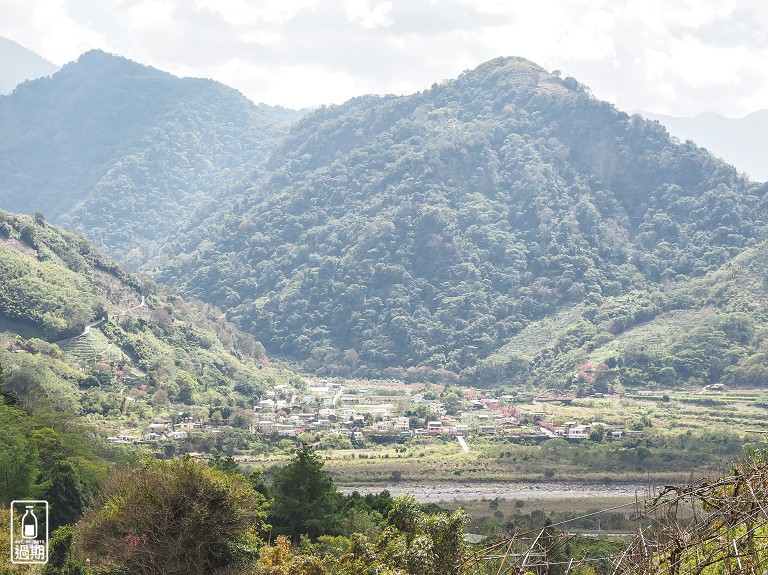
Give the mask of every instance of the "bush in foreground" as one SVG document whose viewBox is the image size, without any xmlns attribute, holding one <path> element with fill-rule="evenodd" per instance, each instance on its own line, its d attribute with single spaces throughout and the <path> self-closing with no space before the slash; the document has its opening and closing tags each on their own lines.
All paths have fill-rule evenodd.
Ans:
<svg viewBox="0 0 768 575">
<path fill-rule="evenodd" d="M 192 575 L 237 572 L 237 567 L 254 558 L 260 545 L 259 533 L 265 530 L 266 504 L 264 498 L 252 488 L 244 478 L 224 473 L 188 459 L 171 461 L 147 461 L 137 466 L 126 466 L 114 472 L 105 482 L 95 503 L 76 526 L 76 556 L 102 572 L 154 575 L 161 573 Z"/>
</svg>

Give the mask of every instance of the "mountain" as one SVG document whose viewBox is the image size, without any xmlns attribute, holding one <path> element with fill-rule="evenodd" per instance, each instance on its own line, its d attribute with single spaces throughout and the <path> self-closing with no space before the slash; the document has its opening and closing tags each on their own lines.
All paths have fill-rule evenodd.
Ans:
<svg viewBox="0 0 768 575">
<path fill-rule="evenodd" d="M 9 93 L 19 84 L 25 81 L 51 75 L 57 71 L 59 67 L 19 44 L 7 38 L 0 37 L 0 95 Z"/>
<path fill-rule="evenodd" d="M 35 218 L 0 211 L 0 362 L 8 389 L 22 397 L 33 397 L 28 386 L 37 387 L 56 410 L 72 413 L 125 414 L 131 404 L 135 413 L 169 401 L 191 410 L 191 405 L 251 406 L 267 384 L 285 376 L 268 365 L 262 345 L 223 320 L 221 311 L 201 303 L 189 302 L 168 294 L 149 280 L 142 280 L 126 272 L 84 238 L 50 224 L 39 213 Z"/>
<path fill-rule="evenodd" d="M 138 267 L 153 256 L 157 244 L 181 226 L 200 203 L 216 201 L 216 190 L 254 171 L 287 130 L 290 111 L 255 105 L 235 90 L 213 81 L 178 77 L 101 51 L 90 51 L 52 76 L 22 84 L 10 96 L 0 97 L 0 207 L 17 213 L 43 212 L 49 220 L 81 232 L 113 255 Z"/>
<path fill-rule="evenodd" d="M 768 166 L 766 162 L 768 155 L 768 110 L 761 110 L 738 119 L 728 119 L 716 113 L 701 114 L 694 117 L 677 117 L 643 112 L 639 113 L 649 119 L 656 120 L 666 127 L 672 135 L 682 140 L 692 140 L 733 165 L 738 169 L 745 172 L 752 178 L 760 182 L 768 181 Z"/>
<path fill-rule="evenodd" d="M 628 115 L 595 98 L 577 80 L 552 75 L 534 63 L 519 58 L 499 58 L 425 91 L 402 97 L 359 97 L 339 106 L 318 109 L 294 125 L 269 158 L 265 174 L 239 186 L 212 210 L 203 211 L 165 247 L 166 257 L 156 276 L 181 292 L 221 306 L 240 327 L 261 335 L 269 351 L 303 359 L 305 367 L 327 373 L 438 378 L 456 378 L 488 384 L 529 378 L 531 372 L 513 348 L 528 327 L 565 316 L 580 317 L 582 306 L 599 309 L 618 298 L 660 291 L 715 272 L 744 250 L 767 238 L 766 186 L 753 183 L 694 143 L 675 141 L 659 123 Z M 575 365 L 558 368 L 559 383 L 568 382 Z M 614 321 L 610 337 L 625 329 Z M 644 313 L 629 306 L 640 322 Z"/>
</svg>

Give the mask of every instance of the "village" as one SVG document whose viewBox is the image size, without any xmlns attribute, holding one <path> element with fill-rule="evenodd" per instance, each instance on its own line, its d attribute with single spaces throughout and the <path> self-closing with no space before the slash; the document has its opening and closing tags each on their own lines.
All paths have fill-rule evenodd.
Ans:
<svg viewBox="0 0 768 575">
<path fill-rule="evenodd" d="M 575 397 L 553 389 L 541 394 L 520 392 L 495 396 L 492 392 L 458 387 L 448 392 L 440 386 L 409 385 L 398 381 L 341 380 L 309 378 L 305 390 L 284 384 L 274 386 L 250 409 L 240 409 L 223 418 L 217 411 L 214 417 L 193 416 L 182 411 L 173 419 L 157 419 L 136 429 L 124 430 L 106 439 L 114 444 L 151 444 L 167 441 L 182 441 L 196 435 L 215 435 L 232 428 L 246 430 L 261 442 L 275 443 L 285 439 L 300 442 L 311 436 L 318 445 L 324 437 L 337 437 L 350 440 L 341 444 L 351 448 L 404 442 L 414 437 L 502 437 L 509 441 L 543 441 L 557 437 L 574 442 L 596 438 L 610 440 L 630 436 L 642 436 L 644 432 L 618 427 L 605 422 L 565 421 L 552 420 L 547 405 L 569 406 Z M 592 399 L 604 399 L 603 394 L 594 394 Z"/>
</svg>

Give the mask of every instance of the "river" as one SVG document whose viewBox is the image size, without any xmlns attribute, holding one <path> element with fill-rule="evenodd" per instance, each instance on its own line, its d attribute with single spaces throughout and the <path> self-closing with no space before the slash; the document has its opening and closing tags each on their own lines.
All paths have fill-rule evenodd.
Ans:
<svg viewBox="0 0 768 575">
<path fill-rule="evenodd" d="M 649 496 L 651 490 L 647 484 L 635 483 L 592 483 L 586 484 L 571 482 L 548 482 L 534 483 L 512 482 L 466 482 L 420 483 L 400 482 L 394 483 L 368 485 L 337 486 L 338 490 L 346 494 L 356 491 L 362 494 L 375 493 L 387 490 L 393 495 L 411 495 L 421 503 L 434 503 L 454 501 L 465 501 L 500 498 L 511 500 L 553 499 L 607 497 L 637 497 L 642 500 Z"/>
</svg>

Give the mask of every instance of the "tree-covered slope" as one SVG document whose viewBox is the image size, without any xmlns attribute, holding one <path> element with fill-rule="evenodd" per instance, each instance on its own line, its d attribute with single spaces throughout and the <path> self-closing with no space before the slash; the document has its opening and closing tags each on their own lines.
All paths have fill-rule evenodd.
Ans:
<svg viewBox="0 0 768 575">
<path fill-rule="evenodd" d="M 5 373 L 6 387 L 26 397 L 31 386 L 40 390 L 54 408 L 68 413 L 124 411 L 127 400 L 135 405 L 170 402 L 190 406 L 194 404 L 249 406 L 280 373 L 268 365 L 262 345 L 251 335 L 244 334 L 223 319 L 221 311 L 201 303 L 187 302 L 127 273 L 85 239 L 48 223 L 44 219 L 0 212 L 0 361 Z"/>
<path fill-rule="evenodd" d="M 254 105 L 237 91 L 210 80 L 181 78 L 102 52 L 92 50 L 50 77 L 24 83 L 8 96 L 0 97 L 0 208 L 23 213 L 43 212 L 48 219 L 79 231 L 109 252 L 138 266 L 153 256 L 153 247 L 185 221 L 197 204 L 212 197 L 219 188 L 256 169 L 279 138 L 287 131 L 289 113 Z"/>
<path fill-rule="evenodd" d="M 766 365 L 768 312 L 768 251 L 765 242 L 745 251 L 721 267 L 700 277 L 646 286 L 615 297 L 602 298 L 598 305 L 587 303 L 573 306 L 530 324 L 496 352 L 480 361 L 471 374 L 472 380 L 508 383 L 535 383 L 546 386 L 574 386 L 584 392 L 605 391 L 609 385 L 670 387 L 684 385 L 762 386 L 768 376 Z"/>
<path fill-rule="evenodd" d="M 227 206 L 179 234 L 167 253 L 179 254 L 158 276 L 183 292 L 227 308 L 229 316 L 246 329 L 259 333 L 274 351 L 305 359 L 308 367 L 341 373 L 398 366 L 427 370 L 447 369 L 473 376 L 476 363 L 494 353 L 530 323 L 582 303 L 598 305 L 606 298 L 706 274 L 766 236 L 766 191 L 692 143 L 677 144 L 659 124 L 625 114 L 590 96 L 589 91 L 572 78 L 562 79 L 523 59 L 497 59 L 423 92 L 403 97 L 360 97 L 342 105 L 320 109 L 297 123 L 268 160 L 268 176 L 232 196 Z"/>
</svg>

